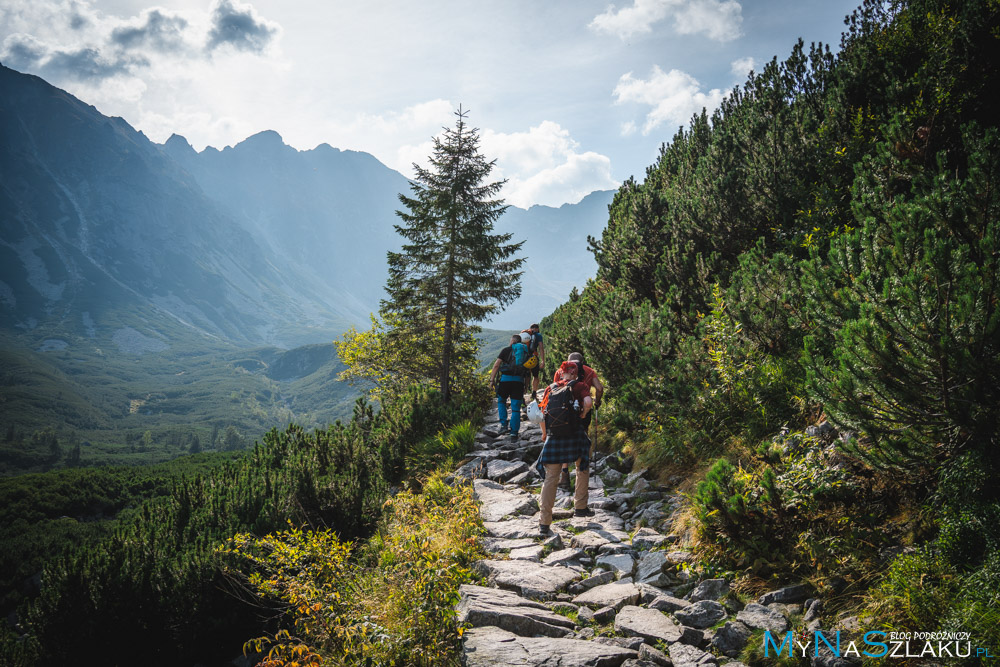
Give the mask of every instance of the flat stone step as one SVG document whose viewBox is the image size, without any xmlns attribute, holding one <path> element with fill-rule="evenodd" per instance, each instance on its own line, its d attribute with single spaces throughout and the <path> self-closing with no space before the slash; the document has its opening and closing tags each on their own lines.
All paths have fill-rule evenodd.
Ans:
<svg viewBox="0 0 1000 667">
<path fill-rule="evenodd" d="M 626 660 L 638 658 L 638 652 L 621 647 L 583 640 L 558 638 L 534 638 L 522 637 L 497 627 L 484 627 L 470 629 L 463 636 L 464 664 L 468 667 L 544 666 L 549 667 L 620 667 Z"/>
<path fill-rule="evenodd" d="M 509 591 L 466 584 L 461 586 L 459 590 L 461 598 L 457 608 L 459 623 L 469 623 L 474 627 L 494 626 L 523 637 L 543 636 L 548 637 L 564 637 L 572 633 L 575 624 L 566 617 L 551 611 L 548 607 L 519 596 Z"/>
</svg>

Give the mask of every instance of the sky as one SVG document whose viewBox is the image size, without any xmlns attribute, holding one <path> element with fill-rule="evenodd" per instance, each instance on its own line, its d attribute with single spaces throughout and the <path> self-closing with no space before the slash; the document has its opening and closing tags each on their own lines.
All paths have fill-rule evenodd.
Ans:
<svg viewBox="0 0 1000 667">
<path fill-rule="evenodd" d="M 155 5 L 143 0 L 0 0 L 0 62 L 16 70 L 38 75 L 111 116 L 119 116 L 160 144 L 176 132 L 198 149 L 231 146 L 258 132 L 275 129 L 290 146 L 306 151 L 324 142 L 339 149 L 365 151 L 410 178 L 413 163 L 426 164 L 434 136 L 453 124 L 459 104 L 480 133 L 482 154 L 497 161 L 491 177 L 508 181 L 502 194 L 508 203 L 521 207 L 575 203 L 591 191 L 613 189 L 633 175 L 640 181 L 664 144 L 703 107 L 711 113 L 729 91 L 773 58 L 786 58 L 797 39 L 838 47 L 844 19 L 860 0 L 573 0 L 368 0 L 360 3 L 335 0 L 166 0 Z"/>
</svg>

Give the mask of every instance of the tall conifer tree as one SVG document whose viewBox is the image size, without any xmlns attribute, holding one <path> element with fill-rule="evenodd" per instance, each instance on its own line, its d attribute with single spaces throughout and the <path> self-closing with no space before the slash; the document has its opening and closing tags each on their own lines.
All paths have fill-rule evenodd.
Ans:
<svg viewBox="0 0 1000 667">
<path fill-rule="evenodd" d="M 403 224 L 394 227 L 405 240 L 400 252 L 388 252 L 389 276 L 381 311 L 398 315 L 399 325 L 388 335 L 417 336 L 442 340 L 436 372 L 445 401 L 450 398 L 452 370 L 460 342 L 479 331 L 475 324 L 515 300 L 520 294 L 520 268 L 525 259 L 514 257 L 524 242 L 511 243 L 512 234 L 493 233 L 493 225 L 508 207 L 497 196 L 505 181 L 488 181 L 495 164 L 479 153 L 479 131 L 466 125 L 467 112 L 458 107 L 456 125 L 435 138 L 429 169 L 414 165 L 416 176 L 410 183 L 412 196 L 399 195 L 405 210 L 396 212 Z"/>
</svg>

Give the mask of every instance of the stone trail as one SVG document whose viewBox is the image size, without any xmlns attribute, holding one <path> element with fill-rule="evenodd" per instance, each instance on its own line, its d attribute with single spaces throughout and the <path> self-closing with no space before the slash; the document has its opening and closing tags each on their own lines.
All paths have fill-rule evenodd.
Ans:
<svg viewBox="0 0 1000 667">
<path fill-rule="evenodd" d="M 472 483 L 488 535 L 481 542 L 491 557 L 473 565 L 488 585 L 462 585 L 457 609 L 459 621 L 470 625 L 463 635 L 463 663 L 471 667 L 510 665 L 557 667 L 602 666 L 746 667 L 736 660 L 756 628 L 782 632 L 791 627 L 790 616 L 820 608 L 807 586 L 793 586 L 768 593 L 745 607 L 727 595 L 730 583 L 722 579 L 700 579 L 690 564 L 695 557 L 677 544 L 679 536 L 669 533 L 674 513 L 682 506 L 682 497 L 648 479 L 645 470 L 632 471 L 630 462 L 619 454 L 598 456 L 591 462 L 590 505 L 595 517 L 574 518 L 570 492 L 558 490 L 550 537 L 538 533 L 538 494 L 542 482 L 534 467 L 542 446 L 540 428 L 523 421 L 518 442 L 501 435 L 495 409 L 475 439 L 475 449 L 451 477 L 452 483 Z M 829 655 L 811 659 L 813 667 L 831 667 L 849 664 Z"/>
</svg>

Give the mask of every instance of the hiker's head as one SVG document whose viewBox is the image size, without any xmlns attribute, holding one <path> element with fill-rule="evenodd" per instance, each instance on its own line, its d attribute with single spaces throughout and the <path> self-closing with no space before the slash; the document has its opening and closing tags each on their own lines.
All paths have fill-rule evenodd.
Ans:
<svg viewBox="0 0 1000 667">
<path fill-rule="evenodd" d="M 581 352 L 571 352 L 568 357 L 568 361 L 575 362 L 582 364 L 586 364 L 584 356 Z"/>
<path fill-rule="evenodd" d="M 538 333 L 540 328 L 538 323 L 534 323 L 532 324 L 531 324 L 529 328 L 532 333 Z"/>
<path fill-rule="evenodd" d="M 529 334 L 527 333 L 521 333 L 519 338 L 519 342 L 526 344 L 528 344 L 529 343 L 531 339 Z"/>
<path fill-rule="evenodd" d="M 512 345 L 521 342 L 521 338 L 519 334 L 515 334 L 511 336 L 510 344 Z"/>
<path fill-rule="evenodd" d="M 566 361 L 561 364 L 559 370 L 562 380 L 567 382 L 577 378 L 578 372 L 577 364 L 574 362 Z"/>
</svg>

